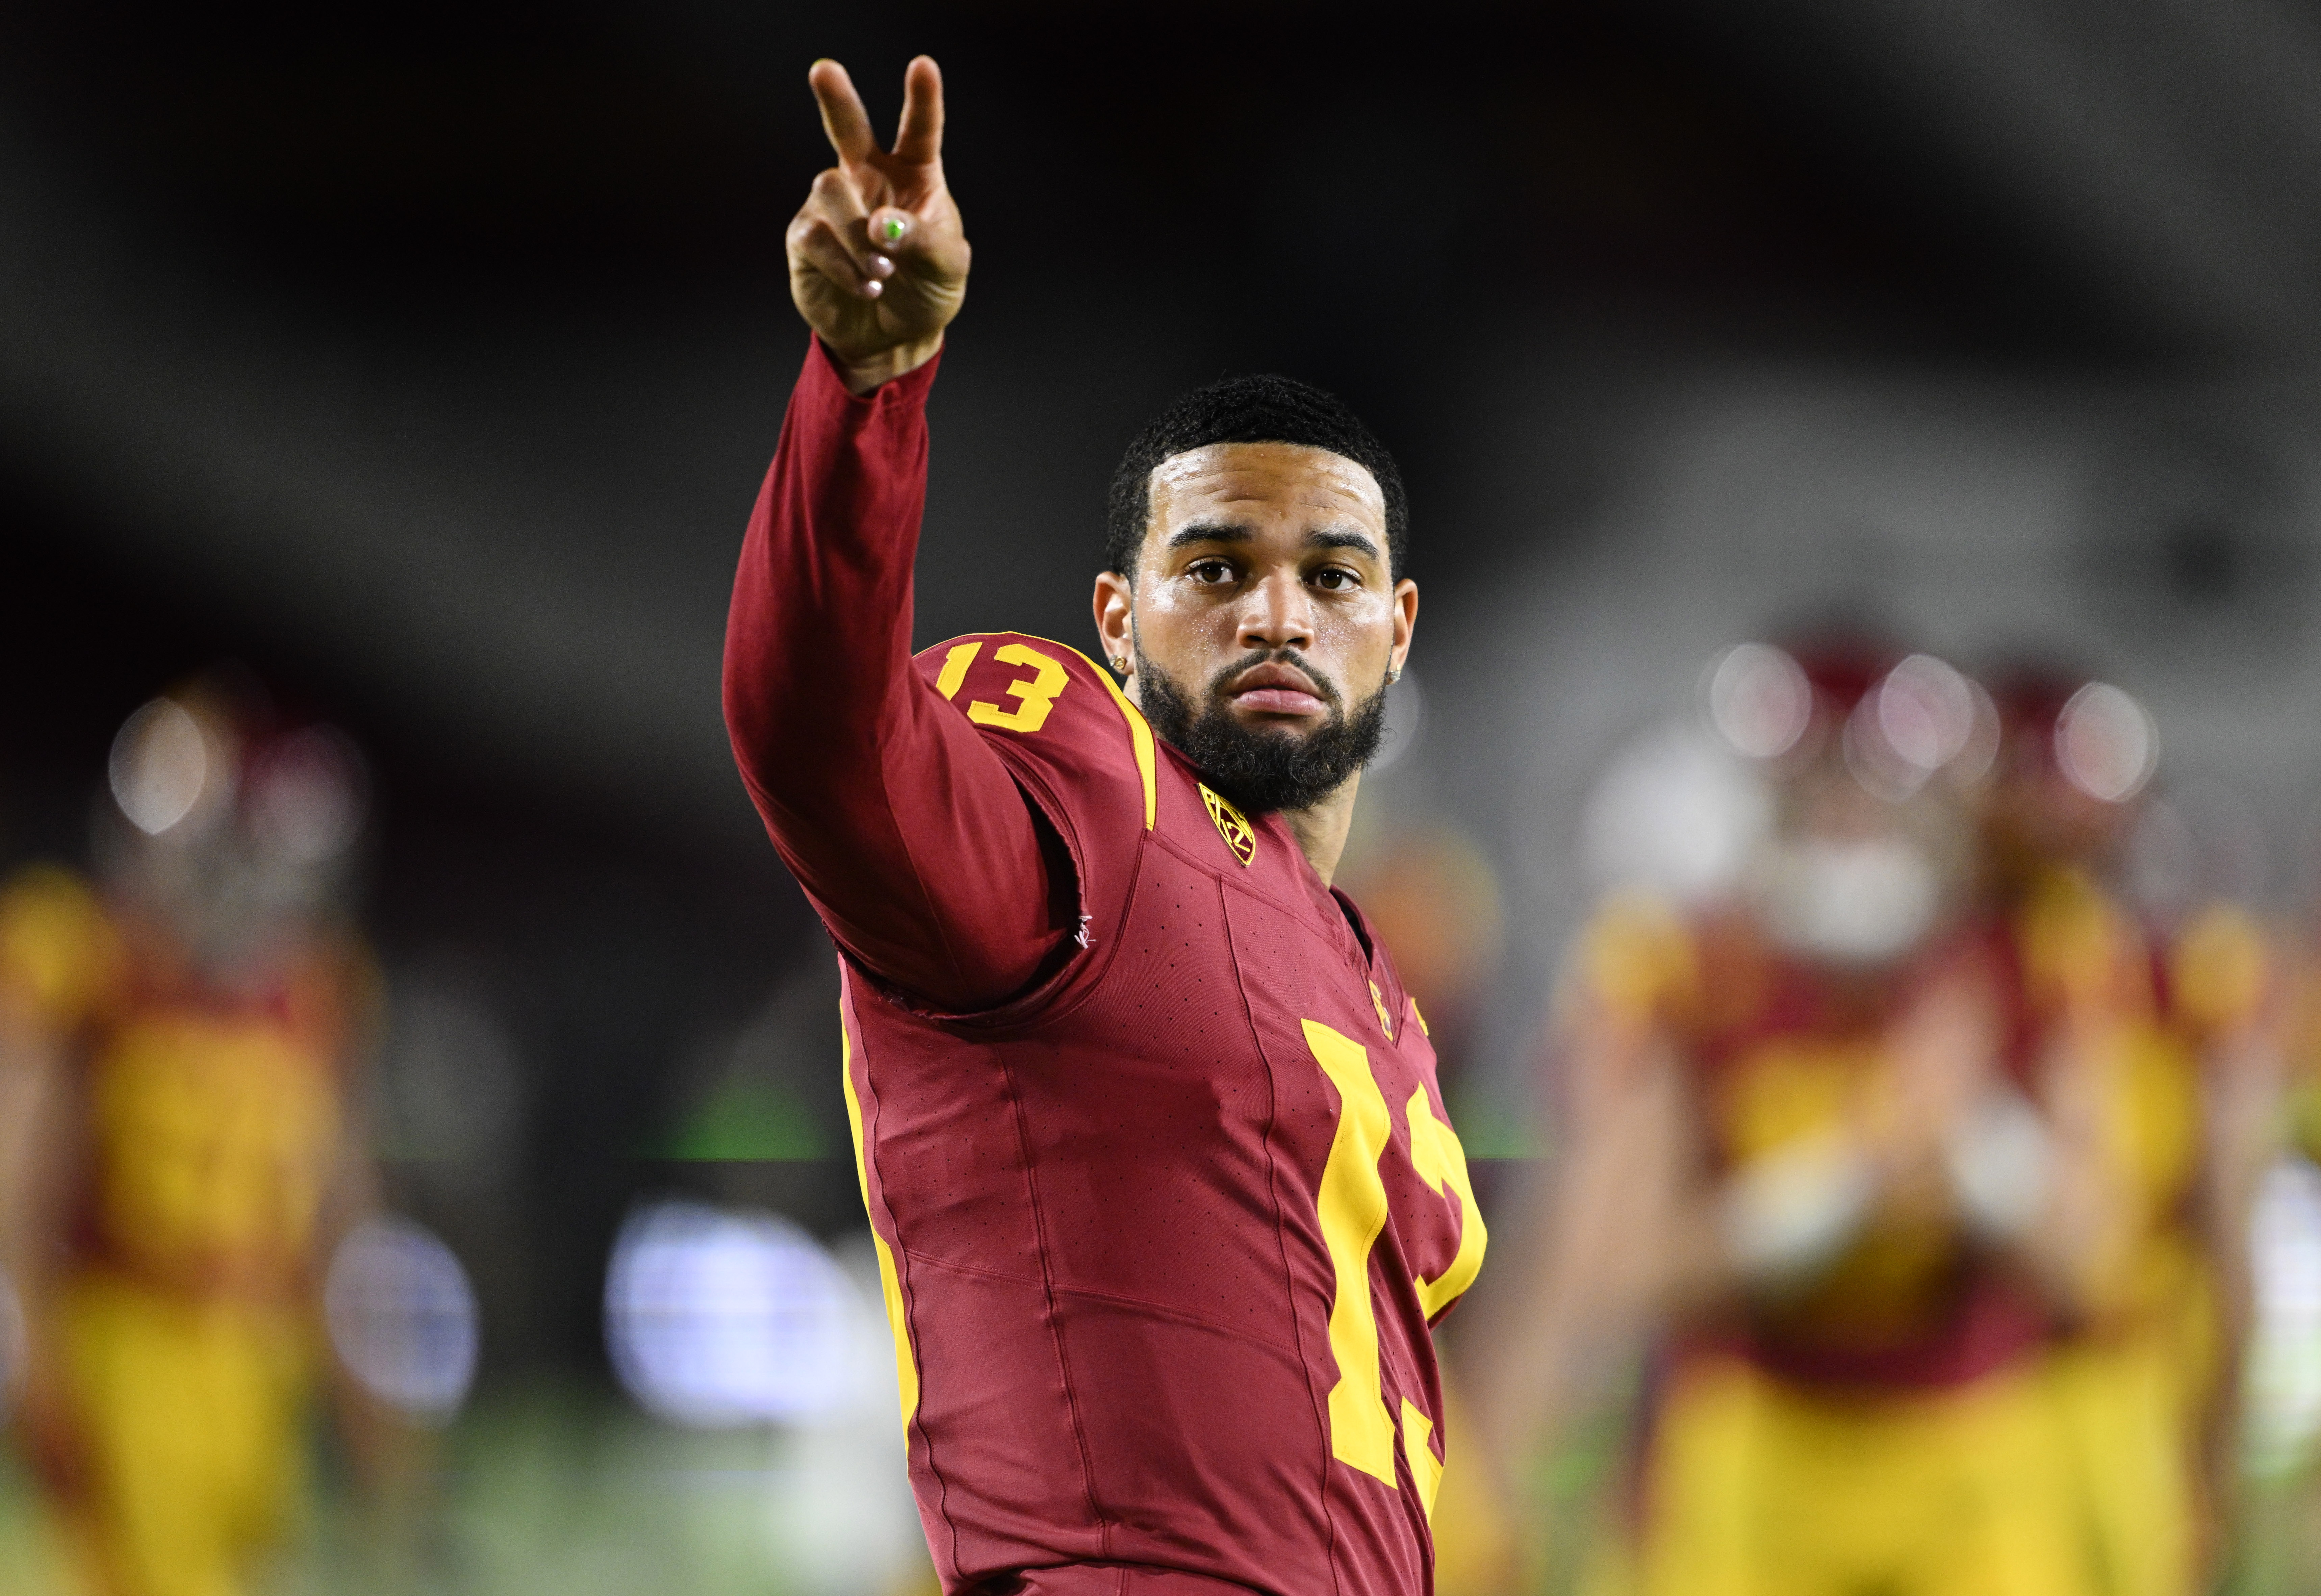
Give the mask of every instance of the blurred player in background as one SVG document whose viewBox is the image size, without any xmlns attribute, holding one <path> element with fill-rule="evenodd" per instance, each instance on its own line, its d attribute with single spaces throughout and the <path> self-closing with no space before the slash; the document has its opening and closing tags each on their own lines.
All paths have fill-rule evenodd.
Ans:
<svg viewBox="0 0 2321 1596">
<path fill-rule="evenodd" d="M 353 1130 L 349 1082 L 371 1027 L 375 984 L 366 955 L 340 915 L 365 801 L 354 749 L 329 727 L 278 724 L 248 690 L 212 679 L 148 704 L 119 733 L 97 835 L 98 883 L 50 864 L 25 868 L 0 893 L 0 1074 L 11 1109 L 0 1244 L 24 1306 L 27 1363 L 16 1423 L 91 1596 L 226 1596 L 250 1589 L 299 1505 L 310 1392 L 325 1358 L 319 1296 L 331 1243 L 369 1203 L 369 1172 Z"/>
<path fill-rule="evenodd" d="M 1709 691 L 1716 730 L 1761 775 L 1769 823 L 1726 891 L 1688 908 L 1631 894 L 1606 902 L 1582 940 L 1557 1019 L 1570 1152 L 1543 1195 L 1530 1277 L 1500 1306 L 1483 1416 L 1503 1469 L 1519 1474 L 1543 1426 L 1573 1404 L 1593 1365 L 1625 1345 L 1651 1344 L 1646 1424 L 1620 1535 L 1595 1573 L 1599 1589 L 1657 1593 L 1890 1592 L 2060 1596 L 2106 1589 L 2086 1550 L 2087 1491 L 2043 1361 L 2058 1319 L 2073 1311 L 2080 1152 L 2049 1129 L 2042 1074 L 2054 1030 L 2026 1008 L 2019 940 L 1977 879 L 1979 798 L 1999 741 L 1989 697 L 1940 661 L 1851 645 L 1789 652 L 1749 645 L 1724 657 Z"/>
<path fill-rule="evenodd" d="M 2247 907 L 2199 894 L 2164 915 L 2140 910 L 2125 880 L 2125 853 L 2157 766 L 2158 739 L 2149 714 L 2122 689 L 2067 670 L 2016 669 L 1997 681 L 2005 738 L 1985 804 L 1983 893 L 2016 947 L 2026 1024 L 2045 1038 L 2040 1081 L 2054 1145 L 2050 1199 L 2069 1266 L 2065 1316 L 2050 1367 L 2087 1498 L 2091 1546 L 2106 1591 L 2165 1596 L 2200 1588 L 2229 1510 L 2237 1352 L 2247 1318 L 2246 1236 L 2256 1182 L 2271 1153 L 2271 1121 L 2280 1093 L 2283 1003 L 2266 936 Z"/>
</svg>

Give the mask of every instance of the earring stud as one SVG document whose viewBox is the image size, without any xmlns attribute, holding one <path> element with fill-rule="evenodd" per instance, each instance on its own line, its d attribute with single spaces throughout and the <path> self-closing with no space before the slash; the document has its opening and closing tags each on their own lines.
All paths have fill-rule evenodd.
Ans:
<svg viewBox="0 0 2321 1596">
<path fill-rule="evenodd" d="M 1109 661 L 1111 668 L 1116 675 L 1127 675 L 1129 661 L 1125 655 L 1115 655 Z"/>
<path fill-rule="evenodd" d="M 1390 685 L 1398 682 L 1403 673 L 1403 667 L 1398 664 L 1389 665 L 1386 679 L 1387 682 Z"/>
</svg>

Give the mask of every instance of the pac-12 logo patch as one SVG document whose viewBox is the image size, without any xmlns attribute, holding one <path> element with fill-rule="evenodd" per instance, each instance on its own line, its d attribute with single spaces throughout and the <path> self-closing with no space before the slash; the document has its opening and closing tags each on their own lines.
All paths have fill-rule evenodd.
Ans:
<svg viewBox="0 0 2321 1596">
<path fill-rule="evenodd" d="M 1243 867 L 1248 867 L 1253 861 L 1256 850 L 1256 836 L 1252 826 L 1238 808 L 1203 782 L 1197 786 L 1206 807 L 1224 843 Z"/>
</svg>

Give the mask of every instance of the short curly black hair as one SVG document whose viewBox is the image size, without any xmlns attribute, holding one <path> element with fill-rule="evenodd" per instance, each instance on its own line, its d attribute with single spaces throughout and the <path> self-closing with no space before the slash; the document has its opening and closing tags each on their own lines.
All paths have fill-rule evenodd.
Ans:
<svg viewBox="0 0 2321 1596">
<path fill-rule="evenodd" d="M 1261 374 L 1225 378 L 1185 393 L 1144 427 L 1130 443 L 1113 477 L 1108 496 L 1105 559 L 1107 570 L 1132 578 L 1151 519 L 1151 473 L 1168 458 L 1214 443 L 1278 442 L 1324 449 L 1365 468 L 1378 483 L 1384 503 L 1390 579 L 1400 579 L 1406 560 L 1408 511 L 1402 478 L 1392 456 L 1355 414 L 1334 395 L 1285 376 Z"/>
</svg>

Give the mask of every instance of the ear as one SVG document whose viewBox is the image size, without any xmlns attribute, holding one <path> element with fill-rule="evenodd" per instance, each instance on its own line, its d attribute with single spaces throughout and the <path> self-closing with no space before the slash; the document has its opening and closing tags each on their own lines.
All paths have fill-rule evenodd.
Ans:
<svg viewBox="0 0 2321 1596">
<path fill-rule="evenodd" d="M 1124 677 L 1132 697 L 1134 689 L 1133 591 L 1126 577 L 1115 571 L 1101 571 L 1096 578 L 1092 605 L 1103 661 Z"/>
<path fill-rule="evenodd" d="M 1415 580 L 1406 578 L 1397 583 L 1392 596 L 1393 612 L 1393 636 L 1389 657 L 1389 666 L 1398 670 L 1406 662 L 1411 646 L 1418 607 L 1418 590 Z"/>
</svg>

